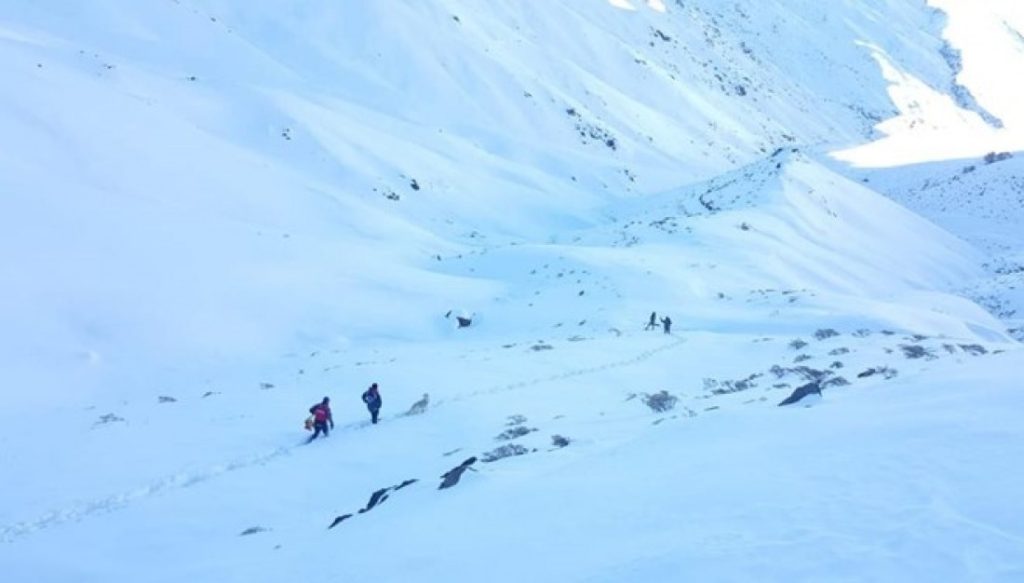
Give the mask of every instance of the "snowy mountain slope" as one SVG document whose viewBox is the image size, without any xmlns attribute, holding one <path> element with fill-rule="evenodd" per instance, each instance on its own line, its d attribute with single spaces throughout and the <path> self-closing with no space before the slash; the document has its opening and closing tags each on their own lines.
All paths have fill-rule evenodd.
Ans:
<svg viewBox="0 0 1024 583">
<path fill-rule="evenodd" d="M 919 76 L 883 50 L 865 43 L 872 52 L 890 86 L 888 91 L 899 114 L 875 126 L 883 138 L 837 152 L 837 158 L 861 167 L 890 167 L 981 156 L 990 151 L 1016 151 L 1024 148 L 1024 123 L 1017 105 L 1024 97 L 1024 87 L 1012 72 L 1024 67 L 1024 5 L 1014 0 L 997 0 L 980 4 L 955 0 L 929 0 L 937 20 L 942 21 L 943 43 L 939 52 L 953 74 L 947 86 L 937 85 Z"/>
<path fill-rule="evenodd" d="M 1023 330 L 1021 315 L 1024 311 L 1024 238 L 1020 228 L 1024 221 L 1024 165 L 1019 154 L 994 152 L 982 158 L 858 172 L 870 185 L 967 241 L 984 253 L 985 276 L 969 279 L 961 288 L 963 293 L 1006 322 L 1010 332 L 1020 339 Z"/>
<path fill-rule="evenodd" d="M 899 125 L 900 145 L 943 137 L 941 154 L 975 130 L 1012 144 L 1019 129 L 1001 78 L 974 76 L 977 36 L 942 36 L 965 18 L 996 19 L 999 58 L 1015 60 L 1013 5 L 999 2 L 943 17 L 922 3 L 708 2 L 555 2 L 270 2 L 101 0 L 87 5 L 17 2 L 0 7 L 0 62 L 9 91 L 0 92 L 0 271 L 3 280 L 0 415 L 0 567 L 14 581 L 226 580 L 343 579 L 570 580 L 821 578 L 1014 580 L 1024 563 L 1020 475 L 1003 467 L 1024 444 L 1013 420 L 1022 353 L 991 304 L 972 290 L 986 282 L 995 256 L 983 236 L 988 214 L 1013 215 L 1016 158 L 977 169 L 972 188 L 999 193 L 985 214 L 972 207 L 969 232 L 920 201 L 920 178 L 938 176 L 953 201 L 955 169 L 856 170 L 825 161 L 830 150 L 876 155 L 893 141 L 859 145 Z M 326 393 L 333 397 L 338 428 L 329 440 L 301 448 L 303 412 Z M 384 387 L 385 423 L 370 427 L 357 396 L 371 379 Z M 810 381 L 825 389 L 820 408 L 777 409 L 774 405 Z M 439 476 L 472 455 L 480 458 L 453 490 L 436 491 Z M 651 309 L 675 319 L 674 335 L 641 331 Z M 947 112 L 971 130 L 944 135 L 917 129 L 948 123 Z M 424 416 L 401 414 L 426 391 L 431 396 Z M 942 107 L 913 109 L 915 95 L 932 95 Z M 918 91 L 901 94 L 885 62 Z M 455 330 L 448 313 L 473 317 L 469 329 Z M 371 493 L 386 488 L 387 501 L 369 509 Z"/>
<path fill-rule="evenodd" d="M 821 318 L 824 326 L 829 314 L 863 318 L 865 325 L 895 325 L 922 333 L 943 333 L 961 337 L 1004 338 L 1001 325 L 967 302 L 933 300 L 921 305 L 911 295 L 957 287 L 964 279 L 979 277 L 978 256 L 964 244 L 875 193 L 829 171 L 804 156 L 786 151 L 711 181 L 646 198 L 641 202 L 618 203 L 603 212 L 609 218 L 607 224 L 564 234 L 552 245 L 513 245 L 442 261 L 453 275 L 519 283 L 492 306 L 475 304 L 490 327 L 509 331 L 519 322 L 553 312 L 558 320 L 550 325 L 584 322 L 575 329 L 597 333 L 608 319 L 616 328 L 629 329 L 646 308 L 671 299 L 680 326 L 705 329 L 751 325 L 765 332 L 765 315 L 773 316 L 782 331 Z M 623 315 L 602 313 L 618 302 L 633 308 Z M 774 302 L 782 309 L 767 315 L 762 308 Z M 753 295 L 773 297 L 750 307 Z"/>
<path fill-rule="evenodd" d="M 178 403 L 134 404 L 118 409 L 126 420 L 97 427 L 88 440 L 107 442 L 99 451 L 122 451 L 115 443 L 130 438 L 151 453 L 128 470 L 111 468 L 135 486 L 91 499 L 80 487 L 102 474 L 103 455 L 77 487 L 82 499 L 36 519 L 5 525 L 3 563 L 14 573 L 31 573 L 33 581 L 118 580 L 145 569 L 154 582 L 184 577 L 277 581 L 285 577 L 375 578 L 386 581 L 476 578 L 486 568 L 496 580 L 626 580 L 644 574 L 659 580 L 701 575 L 738 580 L 755 571 L 770 579 L 826 577 L 831 572 L 888 579 L 910 574 L 937 577 L 1011 579 L 1020 571 L 1018 475 L 990 473 L 1022 444 L 1014 413 L 1020 394 L 1005 373 L 1020 365 L 1020 351 L 985 355 L 984 345 L 954 345 L 943 339 L 914 338 L 868 331 L 804 336 L 804 344 L 737 334 L 688 333 L 678 340 L 635 333 L 588 341 L 551 341 L 549 351 L 472 341 L 389 349 L 390 362 L 366 363 L 366 374 L 381 379 L 388 411 L 400 412 L 417 394 L 428 389 L 434 401 L 424 416 L 400 417 L 389 414 L 381 426 L 372 426 L 348 403 L 355 395 L 334 393 L 339 429 L 328 441 L 295 448 L 286 432 L 267 435 L 266 426 L 287 421 L 276 400 L 261 396 L 179 394 Z M 804 379 L 804 372 L 772 371 L 802 354 L 807 370 L 833 370 L 853 386 L 828 388 L 823 406 L 780 411 L 773 405 Z M 181 454 L 175 443 L 155 437 L 184 426 L 212 441 L 202 451 L 223 456 L 148 478 L 150 466 L 169 467 Z M 467 458 L 515 444 L 523 454 L 475 466 L 456 487 L 438 492 L 439 475 Z M 668 412 L 654 413 L 635 394 L 667 390 L 680 401 Z M 315 365 L 365 359 L 370 349 L 296 360 L 311 371 Z M 417 479 L 375 508 L 359 513 L 375 490 Z M 457 366 L 457 373 L 428 384 L 439 361 Z M 244 434 L 247 450 L 225 449 L 224 434 Z M 499 437 L 519 426 L 526 434 L 512 440 Z M 570 439 L 568 447 L 552 446 L 555 434 Z M 222 416 L 245 402 L 245 416 Z M 219 432 L 203 426 L 213 410 Z M 49 560 L 53 548 L 61 549 L 61 561 Z M 971 559 L 979 553 L 990 558 L 982 565 Z M 909 358 L 920 345 L 928 356 Z"/>
<path fill-rule="evenodd" d="M 590 223 L 611 197 L 667 189 L 765 156 L 783 142 L 855 144 L 892 110 L 884 81 L 861 41 L 870 41 L 938 88 L 948 86 L 951 72 L 937 51 L 941 44 L 932 15 L 899 2 L 845 6 L 840 14 L 813 2 L 773 6 L 690 4 L 668 10 L 625 12 L 603 3 L 496 4 L 483 11 L 474 3 L 305 3 L 282 15 L 278 3 L 176 2 L 127 3 L 109 0 L 79 7 L 20 1 L 4 7 L 4 74 L 15 91 L 3 95 L 4 172 L 6 269 L 15 285 L 3 316 L 12 323 L 4 351 L 22 383 L 37 384 L 34 355 L 42 355 L 50 372 L 75 371 L 45 383 L 55 389 L 93 376 L 94 386 L 139 384 L 154 368 L 168 373 L 201 359 L 188 377 L 231 357 L 249 365 L 342 330 L 352 340 L 371 334 L 423 336 L 444 304 L 480 300 L 487 288 L 447 284 L 429 273 L 428 258 L 453 252 L 471 236 L 532 240 Z M 415 291 L 421 306 L 397 317 L 374 308 L 386 289 Z M 76 303 L 41 299 L 57 288 Z M 440 290 L 467 290 L 465 297 L 447 298 Z"/>
</svg>

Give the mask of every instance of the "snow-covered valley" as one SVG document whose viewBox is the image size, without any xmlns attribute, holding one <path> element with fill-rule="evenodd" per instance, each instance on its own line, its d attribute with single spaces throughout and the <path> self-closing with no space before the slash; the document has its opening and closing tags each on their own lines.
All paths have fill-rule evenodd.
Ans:
<svg viewBox="0 0 1024 583">
<path fill-rule="evenodd" d="M 1024 69 L 1024 10 L 1011 0 L 907 2 L 606 2 L 347 1 L 99 0 L 86 4 L 16 1 L 0 6 L 0 298 L 0 360 L 6 387 L 0 394 L 0 576 L 6 581 L 279 581 L 301 578 L 344 581 L 1019 580 L 1024 577 L 1024 489 L 1021 375 L 1024 301 L 1024 128 L 1013 71 Z M 305 445 L 305 411 L 329 394 L 337 426 L 328 439 Z M 385 398 L 381 424 L 372 425 L 358 396 L 373 381 Z M 800 387 L 819 391 L 788 407 L 776 406 Z M 462 477 L 442 490 L 443 475 Z"/>
</svg>

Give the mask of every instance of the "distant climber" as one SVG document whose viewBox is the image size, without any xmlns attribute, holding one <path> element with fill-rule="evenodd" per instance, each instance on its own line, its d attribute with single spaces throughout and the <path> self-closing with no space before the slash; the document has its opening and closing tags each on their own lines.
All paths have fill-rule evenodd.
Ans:
<svg viewBox="0 0 1024 583">
<path fill-rule="evenodd" d="M 657 328 L 657 316 L 656 312 L 652 312 L 648 323 L 645 327 L 645 331 L 651 330 Z"/>
<path fill-rule="evenodd" d="M 663 318 L 662 317 L 661 321 L 663 325 L 663 329 L 665 334 L 671 334 L 672 319 L 667 316 Z"/>
<path fill-rule="evenodd" d="M 362 399 L 371 414 L 372 423 L 375 424 L 378 422 L 378 416 L 382 403 L 382 399 L 380 395 L 377 383 L 372 383 L 370 387 L 362 394 Z"/>
<path fill-rule="evenodd" d="M 324 396 L 323 401 L 312 406 L 309 410 L 312 416 L 314 432 L 307 442 L 311 442 L 315 439 L 322 433 L 325 438 L 329 436 L 329 428 L 334 429 L 334 423 L 331 411 L 329 405 L 329 398 Z"/>
</svg>

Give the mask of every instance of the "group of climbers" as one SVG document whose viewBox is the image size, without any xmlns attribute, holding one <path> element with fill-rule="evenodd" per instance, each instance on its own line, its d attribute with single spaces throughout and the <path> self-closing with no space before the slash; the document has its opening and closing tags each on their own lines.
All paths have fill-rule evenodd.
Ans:
<svg viewBox="0 0 1024 583">
<path fill-rule="evenodd" d="M 309 409 L 310 415 L 305 424 L 307 430 L 314 431 L 313 435 L 308 439 L 307 443 L 311 442 L 322 434 L 326 438 L 329 434 L 329 430 L 334 428 L 334 424 L 329 397 L 324 397 L 322 401 L 314 405 Z M 370 412 L 372 424 L 377 424 L 382 401 L 377 382 L 372 384 L 362 395 L 361 399 Z"/>
<path fill-rule="evenodd" d="M 644 327 L 645 331 L 648 330 L 656 329 L 658 320 L 656 312 L 652 312 L 649 319 L 648 324 Z M 671 334 L 672 321 L 670 317 L 666 316 L 660 320 L 665 334 Z"/>
<path fill-rule="evenodd" d="M 329 430 L 334 428 L 334 423 L 330 407 L 330 400 L 327 396 L 322 401 L 309 408 L 310 416 L 306 421 L 306 429 L 314 432 L 307 442 L 311 442 L 322 434 L 326 438 L 329 434 Z M 382 399 L 379 390 L 378 384 L 374 381 L 367 390 L 363 392 L 361 398 L 370 413 L 372 424 L 377 424 L 382 403 Z M 659 321 L 656 312 L 652 312 L 644 330 L 656 329 Z M 660 320 L 665 334 L 671 334 L 672 321 L 670 317 L 666 316 Z M 425 408 L 427 395 L 424 395 L 423 405 Z"/>
</svg>

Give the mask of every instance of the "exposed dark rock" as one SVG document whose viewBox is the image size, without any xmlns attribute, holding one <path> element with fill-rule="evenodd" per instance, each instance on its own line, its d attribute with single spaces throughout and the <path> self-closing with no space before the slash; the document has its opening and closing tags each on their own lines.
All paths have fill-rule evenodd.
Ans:
<svg viewBox="0 0 1024 583">
<path fill-rule="evenodd" d="M 454 468 L 450 470 L 441 476 L 442 481 L 438 489 L 446 489 L 458 484 L 459 481 L 463 473 L 468 469 L 477 461 L 477 457 L 470 457 Z"/>
<path fill-rule="evenodd" d="M 388 497 L 388 493 L 392 488 L 383 488 L 373 492 L 367 504 L 363 509 L 359 510 L 359 514 L 364 513 L 372 509 L 376 506 L 384 502 Z"/>
<path fill-rule="evenodd" d="M 891 379 L 897 376 L 898 372 L 894 369 L 891 369 L 887 367 L 873 367 L 863 371 L 856 376 L 859 378 L 866 378 L 877 375 L 882 375 L 887 380 Z"/>
<path fill-rule="evenodd" d="M 241 532 L 239 536 L 246 536 L 268 531 L 268 529 L 260 526 L 255 526 L 246 529 Z"/>
<path fill-rule="evenodd" d="M 900 349 L 902 350 L 905 357 L 909 359 L 917 359 L 924 358 L 930 360 L 936 358 L 936 357 L 932 351 L 920 345 L 899 345 Z"/>
<path fill-rule="evenodd" d="M 976 344 L 959 344 L 960 348 L 964 351 L 975 356 L 984 355 L 988 353 L 987 349 L 980 345 Z"/>
<path fill-rule="evenodd" d="M 397 491 L 415 483 L 418 482 L 418 479 L 408 479 L 393 487 L 393 491 Z"/>
<path fill-rule="evenodd" d="M 354 515 L 350 514 L 342 514 L 344 515 L 337 516 L 328 527 L 328 529 L 331 529 L 347 519 L 351 518 Z"/>
<path fill-rule="evenodd" d="M 644 403 L 655 412 L 659 413 L 668 411 L 674 408 L 678 401 L 678 398 L 664 390 L 658 393 L 652 394 L 644 394 L 643 399 Z"/>
<path fill-rule="evenodd" d="M 506 444 L 483 454 L 481 458 L 481 462 L 490 463 L 508 457 L 518 456 L 530 453 L 529 449 L 519 444 Z"/>
<path fill-rule="evenodd" d="M 799 402 L 810 395 L 816 395 L 821 396 L 821 385 L 817 382 L 812 382 L 801 386 L 794 390 L 792 394 L 777 405 L 780 406 L 784 406 L 794 404 Z"/>
<path fill-rule="evenodd" d="M 814 337 L 819 341 L 838 336 L 841 335 L 836 330 L 829 328 L 824 329 L 819 329 L 814 333 Z"/>
<path fill-rule="evenodd" d="M 552 435 L 552 445 L 556 448 L 561 448 L 565 447 L 569 445 L 571 441 L 570 439 L 560 435 Z"/>
<path fill-rule="evenodd" d="M 107 424 L 117 422 L 124 422 L 125 419 L 112 413 L 101 415 L 95 425 Z"/>
<path fill-rule="evenodd" d="M 520 425 L 510 428 L 495 437 L 495 439 L 509 441 L 521 437 L 537 430 L 536 428 L 527 428 L 526 426 Z"/>
<path fill-rule="evenodd" d="M 821 383 L 821 388 L 827 388 L 837 386 L 847 386 L 851 383 L 848 380 L 841 376 L 837 376 L 828 379 Z"/>
</svg>

